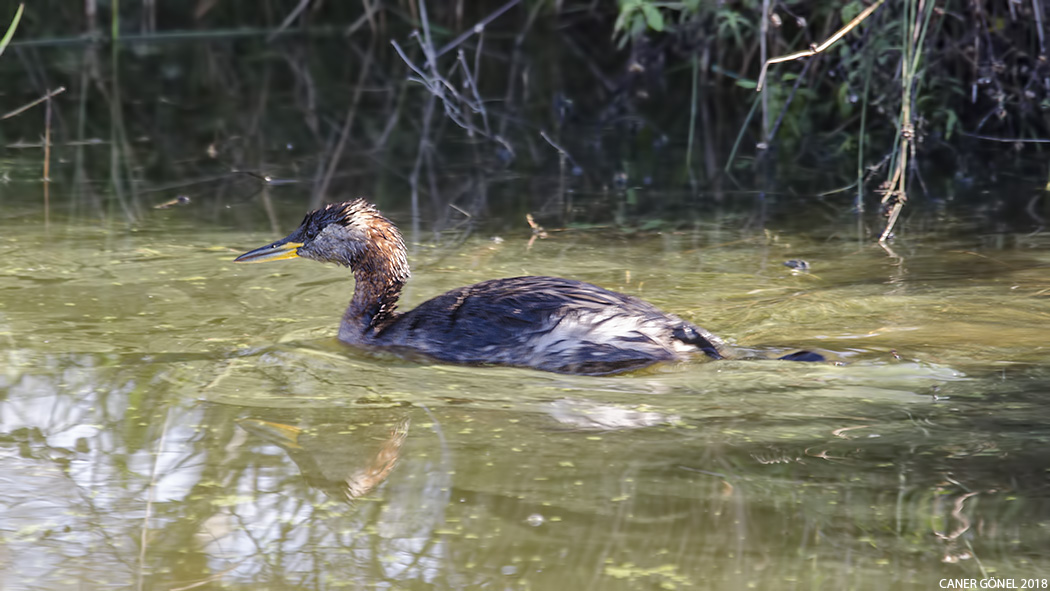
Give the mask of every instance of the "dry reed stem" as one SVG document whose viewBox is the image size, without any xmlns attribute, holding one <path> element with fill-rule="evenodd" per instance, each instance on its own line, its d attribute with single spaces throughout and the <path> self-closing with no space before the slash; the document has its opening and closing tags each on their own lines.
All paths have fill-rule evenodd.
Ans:
<svg viewBox="0 0 1050 591">
<path fill-rule="evenodd" d="M 907 197 L 906 189 L 908 157 L 914 150 L 915 129 L 912 123 L 912 83 L 915 77 L 918 64 L 918 54 L 924 27 L 917 22 L 923 13 L 924 0 L 919 0 L 915 15 L 916 22 L 911 24 L 911 39 L 907 40 L 908 46 L 901 60 L 901 84 L 902 96 L 900 126 L 901 141 L 899 147 L 899 156 L 891 178 L 886 184 L 881 203 L 885 204 L 893 199 L 886 226 L 878 239 L 879 243 L 885 243 L 891 235 Z"/>
<path fill-rule="evenodd" d="M 769 65 L 813 56 L 824 51 L 839 40 L 872 14 L 886 0 L 877 0 L 874 4 L 870 5 L 847 24 L 818 46 L 812 46 L 808 49 L 784 56 L 769 59 L 763 64 L 756 88 L 756 92 L 762 90 Z"/>
</svg>

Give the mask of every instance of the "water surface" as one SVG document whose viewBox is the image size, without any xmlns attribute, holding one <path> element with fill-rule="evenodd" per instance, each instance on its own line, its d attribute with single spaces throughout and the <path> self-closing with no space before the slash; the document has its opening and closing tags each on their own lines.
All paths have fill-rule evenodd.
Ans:
<svg viewBox="0 0 1050 591">
<path fill-rule="evenodd" d="M 528 247 L 528 230 L 477 234 L 458 247 L 436 247 L 423 236 L 412 248 L 413 277 L 401 305 L 408 307 L 453 287 L 495 277 L 537 273 L 575 277 L 649 300 L 726 338 L 744 355 L 772 357 L 801 348 L 818 349 L 834 361 L 825 365 L 764 361 L 686 362 L 615 377 L 579 377 L 510 368 L 449 366 L 364 354 L 335 342 L 336 325 L 353 286 L 347 270 L 303 260 L 234 266 L 235 255 L 276 238 L 275 232 L 201 223 L 177 208 L 132 227 L 53 216 L 46 230 L 39 215 L 5 218 L 0 229 L 0 430 L 2 570 L 15 589 L 138 588 L 654 589 L 739 588 L 933 589 L 944 577 L 1050 577 L 1048 484 L 1050 355 L 1045 336 L 1050 310 L 1047 252 L 1037 237 L 1011 239 L 1006 247 L 942 235 L 916 236 L 888 252 L 870 244 L 785 230 L 758 233 L 700 224 L 659 233 L 603 229 L 556 232 Z M 811 263 L 810 273 L 795 273 L 781 263 L 799 257 Z"/>
</svg>

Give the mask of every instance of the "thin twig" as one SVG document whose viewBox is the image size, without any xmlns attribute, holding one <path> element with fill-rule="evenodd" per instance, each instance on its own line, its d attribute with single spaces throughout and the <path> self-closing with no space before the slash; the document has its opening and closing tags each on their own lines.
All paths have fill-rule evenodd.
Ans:
<svg viewBox="0 0 1050 591">
<path fill-rule="evenodd" d="M 473 76 L 474 84 L 477 85 L 480 78 L 480 61 L 483 53 L 484 41 L 484 30 L 477 31 L 478 37 L 478 41 L 475 48 Z"/>
<path fill-rule="evenodd" d="M 723 173 L 730 174 L 730 169 L 734 161 L 737 151 L 750 122 L 753 117 L 756 110 L 760 103 L 760 101 L 756 98 L 742 124 L 731 149 L 730 154 L 723 169 Z"/>
<path fill-rule="evenodd" d="M 381 3 L 381 0 L 377 0 L 375 4 L 373 4 L 368 0 L 361 0 L 365 10 L 365 17 L 367 18 L 373 37 L 377 36 L 379 33 L 379 28 L 374 16 L 379 4 Z"/>
<path fill-rule="evenodd" d="M 138 572 L 137 587 L 139 591 L 143 590 L 144 579 L 145 559 L 148 546 L 148 535 L 153 505 L 155 500 L 160 460 L 160 456 L 164 451 L 172 411 L 169 409 L 165 416 L 165 420 L 162 430 L 152 468 L 147 499 L 140 538 L 140 545 L 138 561 Z"/>
<path fill-rule="evenodd" d="M 1002 138 L 965 132 L 961 132 L 962 135 L 982 140 L 1006 143 L 1050 143 L 1050 139 L 1034 138 L 1029 139 L 1019 138 Z"/>
<path fill-rule="evenodd" d="M 385 145 L 390 135 L 393 131 L 399 120 L 407 92 L 408 85 L 408 81 L 404 80 L 400 85 L 396 101 L 391 114 L 379 137 L 375 142 L 373 150 L 379 150 Z"/>
<path fill-rule="evenodd" d="M 1039 42 L 1039 56 L 1041 62 L 1046 56 L 1046 50 L 1044 29 L 1042 19 L 1043 11 L 1039 0 L 1032 0 L 1032 9 L 1036 22 L 1036 26 Z"/>
<path fill-rule="evenodd" d="M 575 167 L 579 167 L 578 163 L 574 160 L 569 152 L 553 140 L 546 131 L 540 130 L 540 136 L 553 147 L 571 163 Z"/>
<path fill-rule="evenodd" d="M 49 92 L 43 96 L 25 105 L 7 113 L 0 117 L 0 120 L 7 119 L 15 116 L 61 93 L 65 92 L 66 88 L 64 87 L 61 87 Z"/>
<path fill-rule="evenodd" d="M 408 80 L 420 83 L 436 98 L 441 99 L 446 115 L 457 125 L 472 134 L 477 134 L 505 145 L 506 141 L 485 131 L 476 128 L 467 121 L 459 105 L 465 103 L 474 113 L 481 113 L 485 110 L 479 96 L 477 104 L 459 93 L 453 84 L 428 64 L 428 68 L 432 70 L 432 74 L 425 73 L 421 68 L 410 61 L 404 51 L 396 41 L 390 41 L 401 58 L 418 77 L 409 76 Z M 456 69 L 461 67 L 466 70 L 466 63 L 457 60 L 449 73 L 454 73 Z M 424 38 L 421 47 L 426 55 L 433 55 L 433 50 L 427 48 Z M 463 74 L 469 78 L 469 72 Z"/>
<path fill-rule="evenodd" d="M 45 123 L 43 179 L 44 213 L 45 227 L 49 226 L 49 215 L 50 157 L 51 135 L 51 127 L 52 109 L 51 100 L 47 100 L 45 104 Z"/>
<path fill-rule="evenodd" d="M 482 32 L 487 25 L 511 8 L 520 2 L 520 0 L 511 0 L 498 8 L 473 26 L 471 29 L 459 35 L 440 49 L 436 51 L 434 57 L 439 57 L 457 47 L 464 41 L 473 35 Z"/>
<path fill-rule="evenodd" d="M 858 224 L 860 220 L 860 215 L 865 211 L 864 198 L 864 166 L 867 131 L 867 116 L 869 107 L 870 89 L 874 56 L 868 52 L 862 65 L 864 69 L 864 84 L 860 114 L 860 128 L 858 136 L 857 161 L 857 179 L 856 183 L 857 191 L 854 202 L 854 209 L 858 216 Z"/>
<path fill-rule="evenodd" d="M 438 185 L 437 168 L 435 164 L 435 157 L 436 151 L 432 146 L 440 144 L 441 132 L 443 125 L 439 124 L 437 139 L 432 141 L 429 149 L 423 152 L 424 162 L 426 169 L 429 192 L 429 196 L 432 210 L 436 212 L 441 211 L 442 199 L 441 201 Z M 435 233 L 440 227 L 434 227 Z"/>
<path fill-rule="evenodd" d="M 414 72 L 425 82 L 428 76 L 423 72 L 410 60 L 408 58 L 396 40 L 391 40 L 391 43 L 395 50 L 402 59 L 409 67 Z"/>
<path fill-rule="evenodd" d="M 698 96 L 699 60 L 698 56 L 694 54 L 691 60 L 692 81 L 689 124 L 686 156 L 685 160 L 686 168 L 690 180 L 690 184 L 695 190 L 696 182 L 696 178 L 693 170 L 692 161 L 695 134 Z"/>
<path fill-rule="evenodd" d="M 559 180 L 558 201 L 562 216 L 562 222 L 566 224 L 571 209 L 571 205 L 566 197 L 567 193 L 566 170 L 566 163 L 571 162 L 575 168 L 578 166 L 565 149 L 557 143 L 544 131 L 544 130 L 540 130 L 540 136 L 559 152 Z M 531 248 L 532 241 L 528 244 Z"/>
<path fill-rule="evenodd" d="M 457 206 L 453 203 L 449 203 L 448 206 L 453 209 L 465 216 L 468 219 L 473 217 L 469 212 Z"/>
<path fill-rule="evenodd" d="M 797 93 L 800 86 L 805 77 L 812 62 L 807 62 L 803 67 L 801 74 L 797 77 L 788 96 L 784 101 L 779 114 L 776 120 L 768 130 L 766 142 L 771 144 L 788 112 L 792 102 Z"/>
<path fill-rule="evenodd" d="M 369 17 L 372 15 L 367 11 L 366 14 L 362 15 L 347 27 L 344 33 L 344 37 L 350 37 L 356 33 L 366 22 L 370 22 Z M 366 5 L 366 11 L 369 9 Z"/>
<path fill-rule="evenodd" d="M 430 149 L 429 136 L 436 97 L 431 93 L 424 108 L 423 119 L 423 132 L 420 139 L 416 160 L 409 181 L 411 192 L 412 242 L 415 243 L 419 241 L 420 219 L 418 181 L 424 158 L 424 152 Z"/>
<path fill-rule="evenodd" d="M 470 105 L 469 101 L 467 106 L 472 106 L 472 110 L 480 114 L 484 125 L 486 138 L 492 135 L 491 134 L 487 114 L 480 96 L 475 80 L 466 64 L 465 57 L 462 50 L 458 52 L 458 61 L 460 62 L 464 77 L 468 87 L 472 93 L 475 101 L 475 105 Z"/>
<path fill-rule="evenodd" d="M 540 10 L 545 4 L 537 1 L 529 12 L 521 31 L 515 37 L 509 72 L 507 76 L 507 87 L 503 103 L 503 111 L 500 121 L 498 133 L 502 135 L 506 134 L 508 119 L 515 105 L 514 97 L 515 87 L 518 76 L 519 65 L 522 60 L 522 48 L 526 34 L 531 28 Z"/>
<path fill-rule="evenodd" d="M 426 58 L 426 62 L 432 72 L 437 72 L 436 63 L 436 57 L 430 30 L 428 13 L 426 9 L 426 4 L 424 0 L 418 0 L 421 25 L 423 29 L 423 36 L 424 42 L 423 46 L 424 54 Z"/>
<path fill-rule="evenodd" d="M 540 130 L 540 134 L 551 146 L 555 148 L 558 152 L 567 156 L 568 152 L 562 147 L 551 139 L 551 137 L 544 130 Z"/>
<path fill-rule="evenodd" d="M 306 8 L 309 4 L 311 0 L 300 0 L 300 2 L 288 15 L 280 24 L 277 29 L 268 36 L 266 40 L 268 42 L 272 42 L 277 36 L 281 35 L 284 31 Z"/>
<path fill-rule="evenodd" d="M 101 146 L 110 144 L 111 142 L 97 138 L 91 138 L 89 139 L 69 141 L 53 144 L 56 145 L 71 147 L 94 146 Z M 43 141 L 37 142 L 26 142 L 21 140 L 14 143 L 4 145 L 3 147 L 9 149 L 28 149 L 43 148 L 44 144 Z"/>
<path fill-rule="evenodd" d="M 762 125 L 761 142 L 768 147 L 771 140 L 770 135 L 769 106 L 769 91 L 762 85 L 767 65 L 771 62 L 768 58 L 768 30 L 771 13 L 770 4 L 770 0 L 762 0 L 762 17 L 760 23 L 760 34 L 759 39 L 760 53 L 760 57 L 763 61 L 764 65 L 756 90 L 761 91 L 762 115 Z"/>
</svg>

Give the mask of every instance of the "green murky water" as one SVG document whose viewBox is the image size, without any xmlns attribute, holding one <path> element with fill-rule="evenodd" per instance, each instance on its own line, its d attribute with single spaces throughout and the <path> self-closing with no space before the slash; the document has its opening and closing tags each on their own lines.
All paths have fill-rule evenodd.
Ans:
<svg viewBox="0 0 1050 591">
<path fill-rule="evenodd" d="M 38 218 L 7 219 L 0 230 L 0 563 L 11 588 L 278 589 L 906 589 L 936 589 L 943 578 L 1050 579 L 1050 411 L 1045 401 L 1050 385 L 1048 250 L 1035 238 L 1018 238 L 1003 248 L 932 238 L 895 246 L 896 258 L 873 245 L 771 233 L 751 237 L 728 228 L 628 236 L 613 232 L 561 232 L 528 248 L 526 232 L 473 239 L 457 248 L 414 247 L 414 277 L 402 302 L 407 307 L 450 288 L 488 278 L 524 274 L 566 275 L 646 298 L 729 339 L 742 350 L 771 354 L 803 348 L 820 349 L 840 365 L 745 361 L 684 363 L 619 377 L 576 377 L 519 369 L 431 365 L 364 355 L 334 341 L 335 327 L 353 285 L 347 271 L 302 260 L 238 267 L 234 255 L 274 239 L 274 233 L 204 226 L 175 211 L 159 213 L 137 229 L 53 220 L 47 232 Z M 810 261 L 811 273 L 795 274 L 781 264 L 792 257 Z"/>
</svg>

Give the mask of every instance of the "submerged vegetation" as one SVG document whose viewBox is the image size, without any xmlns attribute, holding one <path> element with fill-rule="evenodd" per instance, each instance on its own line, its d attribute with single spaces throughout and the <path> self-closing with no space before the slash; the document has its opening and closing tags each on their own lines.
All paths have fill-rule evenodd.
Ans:
<svg viewBox="0 0 1050 591">
<path fill-rule="evenodd" d="M 1012 173 L 1030 178 L 1046 176 L 1039 155 L 1049 137 L 1050 84 L 1042 3 L 946 3 L 915 0 L 798 3 L 623 0 L 613 3 L 522 0 L 468 3 L 407 0 L 350 3 L 268 0 L 260 4 L 218 0 L 177 4 L 85 0 L 83 4 L 41 1 L 26 6 L 19 35 L 10 43 L 18 59 L 4 59 L 5 112 L 69 86 L 48 122 L 49 141 L 42 141 L 41 118 L 24 116 L 3 121 L 0 138 L 10 150 L 53 145 L 63 166 L 48 173 L 80 204 L 138 220 L 149 207 L 195 191 L 186 181 L 207 180 L 218 203 L 247 197 L 286 180 L 282 194 L 304 194 L 312 207 L 334 194 L 406 194 L 416 232 L 426 213 L 436 229 L 469 229 L 485 213 L 531 211 L 566 224 L 646 212 L 667 219 L 707 203 L 723 204 L 777 197 L 782 205 L 818 193 L 840 212 L 864 213 L 871 237 L 886 238 L 906 198 L 952 201 L 957 191 Z M 1028 222 L 1040 226 L 1039 194 L 1018 194 Z"/>
</svg>

